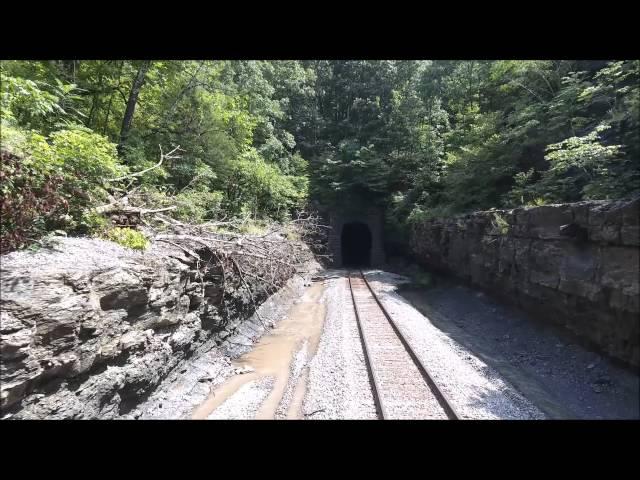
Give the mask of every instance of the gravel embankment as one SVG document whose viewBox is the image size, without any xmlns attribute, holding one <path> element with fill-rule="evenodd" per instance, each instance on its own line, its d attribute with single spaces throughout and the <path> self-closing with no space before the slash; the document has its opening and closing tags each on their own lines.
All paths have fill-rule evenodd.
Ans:
<svg viewBox="0 0 640 480">
<path fill-rule="evenodd" d="M 275 419 L 286 419 L 293 398 L 294 392 L 304 368 L 308 365 L 308 341 L 305 340 L 300 348 L 294 356 L 290 365 L 290 371 L 286 387 L 275 414 Z"/>
<path fill-rule="evenodd" d="M 162 387 L 157 390 L 128 417 L 136 419 L 181 419 L 190 418 L 192 411 L 210 395 L 214 388 L 224 382 L 226 378 L 232 375 L 234 369 L 228 357 L 215 347 L 195 358 L 187 364 L 171 373 L 169 377 L 163 382 Z"/>
<path fill-rule="evenodd" d="M 408 299 L 426 314 L 433 325 L 496 370 L 550 418 L 569 419 L 640 419 L 640 379 L 637 371 L 619 366 L 602 355 L 580 345 L 579 341 L 563 331 L 538 319 L 528 317 L 519 309 L 498 303 L 479 292 L 449 280 L 438 278 L 436 285 L 426 290 L 402 292 L 402 296 Z"/>
<path fill-rule="evenodd" d="M 246 420 L 253 419 L 256 413 L 273 388 L 274 380 L 272 377 L 263 377 L 245 384 L 240 389 L 217 408 L 213 413 L 207 417 L 211 420 L 219 419 L 234 420 Z"/>
<path fill-rule="evenodd" d="M 327 306 L 325 322 L 317 353 L 310 363 L 307 391 L 303 405 L 303 413 L 306 419 L 376 419 L 377 415 L 356 322 L 347 282 L 346 271 L 326 272 L 324 300 Z"/>
</svg>

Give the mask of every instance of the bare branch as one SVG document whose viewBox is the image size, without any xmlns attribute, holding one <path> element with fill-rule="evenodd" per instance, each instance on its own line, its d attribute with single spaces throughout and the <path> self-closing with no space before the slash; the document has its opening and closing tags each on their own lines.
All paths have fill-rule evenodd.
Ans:
<svg viewBox="0 0 640 480">
<path fill-rule="evenodd" d="M 173 153 L 179 150 L 182 151 L 179 146 L 176 147 L 167 154 L 163 154 L 161 146 L 159 144 L 160 150 L 160 159 L 158 163 L 153 166 L 138 172 L 119 177 L 113 179 L 109 179 L 110 182 L 116 181 L 120 181 L 128 178 L 137 177 L 141 176 L 150 171 L 160 167 L 165 159 L 172 159 L 181 158 L 177 155 L 173 155 Z"/>
</svg>

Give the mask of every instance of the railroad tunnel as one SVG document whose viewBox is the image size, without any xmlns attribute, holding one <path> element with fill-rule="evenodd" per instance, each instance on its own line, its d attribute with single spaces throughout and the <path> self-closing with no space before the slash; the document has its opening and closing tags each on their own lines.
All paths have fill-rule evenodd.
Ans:
<svg viewBox="0 0 640 480">
<path fill-rule="evenodd" d="M 329 226 L 328 245 L 332 265 L 339 268 L 346 267 L 371 267 L 376 268 L 382 266 L 386 260 L 383 245 L 383 235 L 384 213 L 381 208 L 367 204 L 363 201 L 358 202 L 352 199 L 332 209 L 327 209 L 323 215 L 327 218 Z"/>
<path fill-rule="evenodd" d="M 367 224 L 360 222 L 351 222 L 343 225 L 341 237 L 342 265 L 348 267 L 366 267 L 371 266 L 371 257 L 372 237 L 371 232 Z"/>
</svg>

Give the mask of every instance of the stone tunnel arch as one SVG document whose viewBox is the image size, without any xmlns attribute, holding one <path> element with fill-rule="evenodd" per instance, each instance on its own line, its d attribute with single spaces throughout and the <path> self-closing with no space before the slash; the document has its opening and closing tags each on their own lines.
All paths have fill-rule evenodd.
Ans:
<svg viewBox="0 0 640 480">
<path fill-rule="evenodd" d="M 357 233 L 357 229 L 364 227 L 369 236 L 365 241 L 368 250 L 368 258 L 363 261 L 366 266 L 375 268 L 383 265 L 385 259 L 383 245 L 383 211 L 377 207 L 357 208 L 341 206 L 327 212 L 329 227 L 328 247 L 331 258 L 331 264 L 337 268 L 346 267 L 348 261 L 353 262 L 353 258 L 344 258 L 343 251 L 343 233 L 346 234 L 344 240 L 348 241 L 354 237 L 362 239 Z M 347 226 L 351 224 L 360 224 L 362 227 Z M 356 263 L 360 261 L 356 255 Z"/>
<path fill-rule="evenodd" d="M 353 222 L 345 223 L 342 228 L 341 237 L 341 242 L 342 262 L 343 266 L 352 267 L 366 267 L 371 266 L 372 235 L 369 227 L 366 223 L 355 221 Z"/>
</svg>

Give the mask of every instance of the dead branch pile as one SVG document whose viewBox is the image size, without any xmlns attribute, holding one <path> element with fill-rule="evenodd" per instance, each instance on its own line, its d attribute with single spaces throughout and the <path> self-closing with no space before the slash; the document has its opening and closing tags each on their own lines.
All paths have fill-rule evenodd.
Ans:
<svg viewBox="0 0 640 480">
<path fill-rule="evenodd" d="M 308 237 L 314 229 L 323 228 L 316 224 L 313 216 L 301 217 L 286 225 L 273 225 L 262 235 L 249 235 L 238 233 L 221 233 L 215 230 L 223 225 L 228 231 L 239 224 L 235 221 L 211 222 L 206 224 L 190 225 L 158 213 L 151 217 L 159 226 L 148 220 L 143 230 L 153 239 L 156 248 L 166 249 L 166 254 L 190 266 L 195 273 L 193 282 L 199 285 L 199 303 L 211 304 L 227 318 L 231 318 L 248 305 L 253 312 L 267 296 L 276 292 L 294 275 L 304 273 L 303 266 L 313 258 L 313 253 L 303 239 Z"/>
<path fill-rule="evenodd" d="M 239 220 L 213 221 L 201 224 L 190 224 L 178 221 L 160 213 L 156 213 L 148 219 L 143 220 L 144 226 L 140 228 L 154 241 L 175 247 L 198 262 L 203 262 L 202 257 L 214 258 L 222 265 L 236 272 L 244 281 L 246 276 L 256 278 L 268 285 L 276 287 L 281 283 L 278 279 L 291 277 L 300 267 L 313 258 L 314 251 L 323 251 L 323 233 L 327 228 L 320 224 L 316 216 L 300 214 L 297 218 L 285 224 L 271 223 L 263 234 L 253 235 L 240 233 L 245 223 Z"/>
<path fill-rule="evenodd" d="M 173 210 L 177 208 L 176 206 L 170 206 L 162 208 L 144 208 L 135 204 L 134 198 L 138 191 L 140 186 L 132 188 L 133 184 L 141 177 L 152 170 L 159 168 L 165 160 L 173 160 L 181 158 L 175 153 L 181 150 L 179 145 L 167 153 L 164 153 L 161 146 L 159 144 L 160 154 L 159 162 L 146 169 L 116 178 L 108 179 L 107 182 L 128 182 L 123 188 L 118 188 L 111 185 L 106 189 L 112 192 L 109 196 L 110 203 L 96 207 L 93 212 L 109 217 L 116 226 L 135 226 L 141 223 L 143 216 L 151 214 Z"/>
<path fill-rule="evenodd" d="M 181 150 L 179 146 L 165 154 L 160 146 L 160 159 L 157 164 L 145 170 L 109 180 L 111 182 L 129 182 L 124 188 L 111 188 L 112 193 L 110 203 L 96 208 L 95 212 L 110 217 L 114 225 L 139 228 L 153 243 L 155 249 L 166 250 L 166 254 L 192 267 L 195 274 L 193 281 L 199 285 L 200 302 L 204 304 L 221 302 L 225 309 L 233 307 L 233 301 L 239 300 L 257 307 L 261 300 L 281 287 L 289 278 L 300 272 L 302 266 L 315 257 L 318 261 L 327 256 L 326 251 L 327 227 L 322 224 L 318 215 L 304 212 L 286 224 L 270 223 L 262 234 L 246 235 L 247 222 L 237 219 L 212 221 L 200 224 L 192 224 L 176 220 L 167 214 L 177 207 L 156 204 L 139 186 L 132 188 L 142 175 L 161 166 L 165 160 L 179 158 L 175 152 Z M 219 299 L 217 292 L 222 292 Z"/>
</svg>

